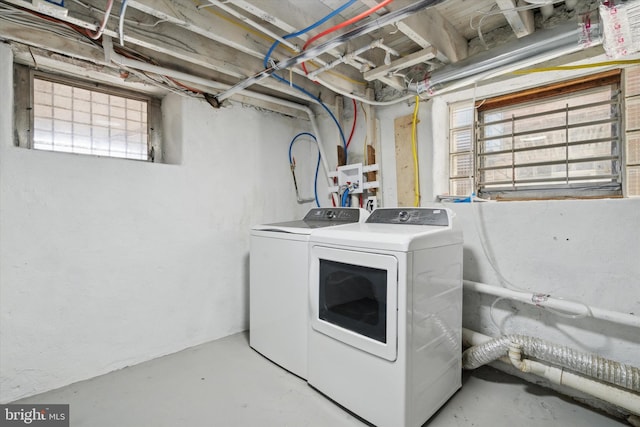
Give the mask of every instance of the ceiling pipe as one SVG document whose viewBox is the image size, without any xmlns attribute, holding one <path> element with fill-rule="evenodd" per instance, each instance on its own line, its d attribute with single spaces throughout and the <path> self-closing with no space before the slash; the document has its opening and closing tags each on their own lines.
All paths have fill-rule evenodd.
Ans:
<svg viewBox="0 0 640 427">
<path fill-rule="evenodd" d="M 276 34 L 265 27 L 248 18 L 234 9 L 228 6 L 220 0 L 207 0 L 210 4 L 219 8 L 229 14 L 253 27 L 276 40 L 282 44 L 292 49 L 296 52 L 300 51 L 299 47 Z M 197 7 L 202 9 L 203 5 Z M 210 5 L 204 5 L 205 7 Z"/>
<path fill-rule="evenodd" d="M 313 80 L 319 74 L 335 67 L 350 60 L 356 59 L 357 56 L 367 51 L 377 47 L 381 47 L 384 39 L 378 39 L 365 46 L 362 47 L 350 53 L 347 53 L 323 67 L 313 71 L 314 72 L 309 73 L 308 77 Z"/>
<path fill-rule="evenodd" d="M 565 24 L 549 30 L 541 30 L 533 34 L 468 58 L 457 63 L 448 65 L 434 71 L 429 78 L 423 81 L 410 84 L 407 89 L 410 93 L 390 101 L 372 101 L 354 94 L 348 93 L 318 77 L 315 79 L 322 85 L 338 94 L 367 104 L 379 106 L 388 106 L 411 100 L 416 94 L 432 96 L 454 91 L 484 80 L 495 77 L 545 61 L 584 49 L 578 42 L 578 31 L 574 24 Z M 595 41 L 592 46 L 599 44 Z"/>
<path fill-rule="evenodd" d="M 396 11 L 387 14 L 377 19 L 368 22 L 331 40 L 313 48 L 307 50 L 293 57 L 283 61 L 261 72 L 238 83 L 228 90 L 221 93 L 216 96 L 218 103 L 220 103 L 234 94 L 268 77 L 280 69 L 285 69 L 315 58 L 320 55 L 345 43 L 354 38 L 368 34 L 384 26 L 393 24 L 409 16 L 414 13 L 426 8 L 440 3 L 445 0 L 420 0 Z"/>
<path fill-rule="evenodd" d="M 115 52 L 113 48 L 113 43 L 111 37 L 103 35 L 103 45 L 106 63 L 114 63 L 121 66 L 154 73 L 179 79 L 211 88 L 221 90 L 227 90 L 232 87 L 226 84 L 207 79 L 202 78 L 178 71 L 127 58 Z M 320 131 L 316 120 L 316 116 L 314 112 L 310 107 L 268 95 L 246 90 L 243 90 L 236 93 L 238 94 L 303 112 L 308 116 L 312 126 L 313 132 L 317 139 L 317 143 L 321 156 L 322 163 L 328 186 L 334 186 L 333 180 L 329 176 L 330 169 L 328 163 L 326 153 L 320 135 Z M 334 193 L 334 200 L 338 203 L 337 197 Z"/>
<path fill-rule="evenodd" d="M 426 93 L 431 96 L 451 92 L 471 85 L 486 80 L 585 49 L 578 43 L 578 31 L 574 24 L 565 24 L 549 30 L 540 30 L 533 34 L 504 45 L 468 58 L 455 64 L 451 64 L 436 70 L 427 79 L 409 85 L 408 89 L 420 93 Z M 599 45 L 601 41 L 594 40 L 589 47 Z"/>
<path fill-rule="evenodd" d="M 290 34 L 295 33 L 297 29 L 275 16 L 244 0 L 226 0 L 226 3 L 230 3 L 263 20 L 264 21 L 268 22 L 286 32 Z M 362 57 L 356 56 L 355 59 L 361 63 L 370 63 L 371 68 L 376 66 L 374 64 Z M 345 61 L 345 63 L 355 68 L 359 71 L 361 67 L 358 63 L 354 63 L 350 61 Z M 337 51 L 330 51 L 328 53 L 337 58 L 341 58 L 343 55 Z M 326 66 L 328 63 L 319 58 L 313 60 L 322 66 Z M 304 41 L 308 40 L 308 36 L 305 34 L 301 34 L 296 37 Z M 300 52 L 300 49 L 294 49 L 296 53 Z M 252 21 L 245 17 L 248 23 Z"/>
<path fill-rule="evenodd" d="M 463 280 L 464 290 L 476 292 L 501 298 L 505 298 L 531 305 L 572 313 L 580 313 L 584 312 L 590 317 L 594 319 L 610 322 L 631 327 L 640 328 L 640 316 L 600 308 L 566 300 L 547 295 L 542 295 L 535 293 L 512 290 L 501 286 L 492 285 L 468 280 Z"/>
<path fill-rule="evenodd" d="M 434 71 L 431 76 L 430 81 L 434 84 L 442 85 L 457 80 L 479 75 L 489 71 L 494 72 L 502 66 L 512 66 L 519 61 L 527 60 L 542 56 L 552 56 L 556 57 L 566 53 L 574 52 L 582 49 L 578 42 L 578 30 L 576 24 L 570 23 L 557 26 L 553 29 L 536 31 L 535 33 L 465 59 L 454 64 L 450 64 Z"/>
</svg>

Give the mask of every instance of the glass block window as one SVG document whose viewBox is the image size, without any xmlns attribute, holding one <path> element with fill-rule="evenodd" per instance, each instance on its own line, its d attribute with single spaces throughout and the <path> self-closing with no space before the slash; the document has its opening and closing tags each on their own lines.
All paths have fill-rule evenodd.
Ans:
<svg viewBox="0 0 640 427">
<path fill-rule="evenodd" d="M 128 97 L 103 91 L 94 90 L 84 86 L 77 86 L 38 77 L 33 78 L 33 136 L 32 145 L 33 149 L 143 160 L 149 160 L 148 100 Z"/>
</svg>

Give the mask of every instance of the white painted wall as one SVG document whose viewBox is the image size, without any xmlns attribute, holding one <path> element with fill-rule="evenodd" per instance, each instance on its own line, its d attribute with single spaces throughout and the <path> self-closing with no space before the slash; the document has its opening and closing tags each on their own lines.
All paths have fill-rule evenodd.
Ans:
<svg viewBox="0 0 640 427">
<path fill-rule="evenodd" d="M 478 236 L 482 232 L 487 246 L 503 275 L 516 285 L 531 291 L 549 293 L 555 296 L 579 301 L 602 308 L 640 315 L 640 199 L 630 199 L 521 202 L 507 202 L 476 205 L 474 211 L 469 204 L 448 204 L 457 212 L 457 220 L 465 235 L 464 279 L 500 285 L 497 275 L 488 262 Z M 640 330 L 591 319 L 565 319 L 523 304 L 502 302 L 496 306 L 495 317 L 504 323 L 504 332 L 528 334 L 596 353 L 640 367 Z M 418 134 L 422 196 L 422 205 L 433 204 L 435 195 L 448 193 L 448 103 L 493 95 L 575 76 L 575 72 L 555 72 L 550 74 L 514 78 L 468 90 L 436 97 L 420 106 Z M 396 205 L 396 191 L 393 119 L 412 113 L 412 106 L 404 103 L 378 110 L 381 127 L 383 180 L 385 206 Z M 490 321 L 489 307 L 496 298 L 465 292 L 464 307 L 464 326 L 495 337 L 500 334 Z"/>
<path fill-rule="evenodd" d="M 239 105 L 215 111 L 203 101 L 170 96 L 162 103 L 166 126 L 165 137 L 171 144 L 173 158 L 181 159 L 181 165 L 169 165 L 28 150 L 12 146 L 12 75 L 11 49 L 0 44 L 0 90 L 5 100 L 0 106 L 0 402 L 7 402 L 112 371 L 248 328 L 248 230 L 255 223 L 297 219 L 309 207 L 296 204 L 287 156 L 288 142 L 296 132 L 310 129 L 309 123 Z M 315 163 L 315 151 L 300 146 L 297 157 L 301 170 Z"/>
</svg>

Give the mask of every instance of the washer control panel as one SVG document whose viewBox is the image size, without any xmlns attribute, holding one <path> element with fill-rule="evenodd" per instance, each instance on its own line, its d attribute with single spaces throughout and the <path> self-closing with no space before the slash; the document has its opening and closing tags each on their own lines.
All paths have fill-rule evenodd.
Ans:
<svg viewBox="0 0 640 427">
<path fill-rule="evenodd" d="M 449 226 L 449 216 L 446 209 L 422 208 L 383 208 L 374 210 L 365 223 L 398 224 L 422 225 L 439 226 Z"/>
<path fill-rule="evenodd" d="M 349 223 L 352 222 L 358 222 L 360 218 L 360 210 L 356 208 L 313 208 L 305 216 L 303 220 L 306 221 L 333 221 Z"/>
</svg>

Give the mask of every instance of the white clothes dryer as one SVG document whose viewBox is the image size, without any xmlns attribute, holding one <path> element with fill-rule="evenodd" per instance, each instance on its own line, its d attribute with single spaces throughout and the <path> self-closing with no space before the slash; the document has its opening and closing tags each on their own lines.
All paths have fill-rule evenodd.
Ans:
<svg viewBox="0 0 640 427">
<path fill-rule="evenodd" d="M 310 210 L 302 220 L 254 226 L 250 233 L 250 346 L 272 361 L 298 376 L 307 379 L 307 337 L 309 313 L 308 301 L 309 255 L 308 241 L 312 230 L 327 227 L 343 225 L 365 220 L 370 213 L 365 210 L 354 208 L 316 208 Z"/>
<path fill-rule="evenodd" d="M 462 233 L 453 227 L 452 211 L 444 208 L 408 208 L 404 209 L 376 209 L 364 223 L 346 225 L 337 229 L 318 230 L 311 235 L 310 296 L 311 314 L 309 336 L 308 382 L 313 387 L 352 412 L 378 427 L 417 427 L 423 425 L 461 386 L 462 260 Z"/>
</svg>

